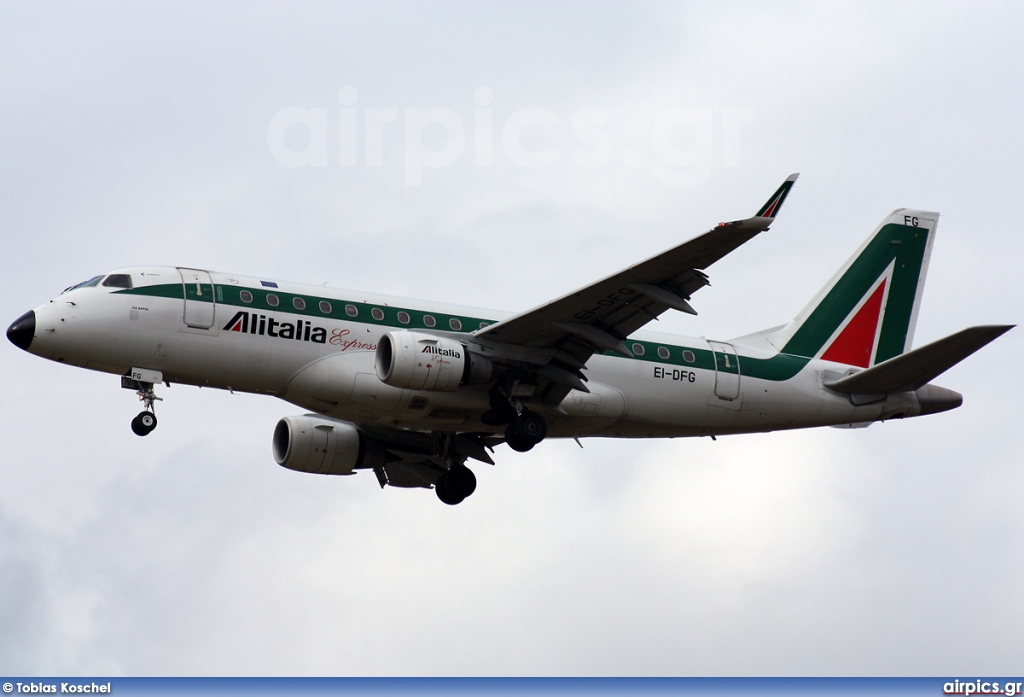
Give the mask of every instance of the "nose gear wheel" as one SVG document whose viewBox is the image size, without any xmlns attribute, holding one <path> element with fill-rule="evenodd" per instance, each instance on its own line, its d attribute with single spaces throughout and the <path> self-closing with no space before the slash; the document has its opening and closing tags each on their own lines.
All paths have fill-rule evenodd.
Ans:
<svg viewBox="0 0 1024 697">
<path fill-rule="evenodd" d="M 154 413 L 149 411 L 143 411 L 130 421 L 132 430 L 136 435 L 142 436 L 146 436 L 156 428 L 157 423 L 157 419 Z"/>
<path fill-rule="evenodd" d="M 131 429 L 136 435 L 145 436 L 152 432 L 157 427 L 157 419 L 154 412 L 154 406 L 156 401 L 162 401 L 162 398 L 155 395 L 153 383 L 139 381 L 134 383 L 138 388 L 137 393 L 139 400 L 143 402 L 145 410 L 139 413 L 131 422 Z M 124 380 L 121 385 L 125 386 Z"/>
</svg>

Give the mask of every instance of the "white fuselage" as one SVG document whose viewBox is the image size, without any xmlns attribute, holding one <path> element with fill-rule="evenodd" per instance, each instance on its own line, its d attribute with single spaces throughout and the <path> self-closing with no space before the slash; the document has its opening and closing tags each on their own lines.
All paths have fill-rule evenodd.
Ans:
<svg viewBox="0 0 1024 697">
<path fill-rule="evenodd" d="M 375 351 L 382 333 L 406 328 L 448 333 L 451 338 L 471 340 L 472 331 L 506 316 L 502 313 L 211 272 L 162 267 L 122 269 L 135 280 L 132 290 L 94 286 L 70 290 L 36 309 L 36 334 L 30 352 L 64 363 L 125 376 L 133 367 L 160 372 L 164 381 L 277 396 L 302 408 L 342 420 L 423 431 L 500 432 L 478 419 L 489 408 L 486 388 L 465 388 L 448 392 L 401 389 L 381 382 L 374 368 Z M 850 366 L 781 354 L 769 344 L 752 340 L 720 342 L 639 332 L 626 341 L 635 357 L 596 354 L 586 363 L 588 393 L 572 389 L 558 407 L 531 406 L 548 420 L 550 436 L 679 437 L 749 432 L 865 422 L 919 414 L 920 407 L 914 393 L 901 393 L 861 406 L 823 386 L 823 377 L 845 373 Z"/>
</svg>

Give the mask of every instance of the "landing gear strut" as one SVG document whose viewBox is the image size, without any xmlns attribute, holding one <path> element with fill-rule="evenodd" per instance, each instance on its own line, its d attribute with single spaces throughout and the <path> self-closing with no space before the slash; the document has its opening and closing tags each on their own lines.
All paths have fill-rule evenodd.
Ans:
<svg viewBox="0 0 1024 697">
<path fill-rule="evenodd" d="M 161 398 L 157 397 L 153 389 L 153 383 L 147 382 L 135 381 L 134 386 L 137 386 L 137 395 L 144 405 L 145 409 L 136 416 L 131 422 L 131 428 L 134 433 L 139 436 L 145 436 L 152 432 L 157 426 L 157 419 L 154 412 L 154 405 L 156 401 L 162 401 Z M 124 379 L 121 384 L 124 386 Z"/>
<path fill-rule="evenodd" d="M 523 393 L 517 394 L 516 383 L 504 384 L 498 383 L 491 389 L 489 396 L 490 409 L 481 416 L 481 420 L 484 424 L 492 426 L 505 425 L 505 441 L 516 452 L 527 452 L 547 436 L 547 424 L 543 417 L 526 409 L 524 404 Z"/>
<path fill-rule="evenodd" d="M 505 425 L 510 423 L 515 420 L 518 415 L 518 411 L 508 395 L 507 387 L 503 389 L 501 385 L 495 385 L 491 390 L 489 394 L 489 399 L 490 409 L 481 415 L 481 420 L 485 425 L 496 426 Z"/>
</svg>

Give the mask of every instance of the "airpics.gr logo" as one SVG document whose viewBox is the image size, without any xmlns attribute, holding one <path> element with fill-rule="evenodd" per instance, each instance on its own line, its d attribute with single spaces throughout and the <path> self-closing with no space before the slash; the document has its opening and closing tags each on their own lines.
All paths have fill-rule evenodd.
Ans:
<svg viewBox="0 0 1024 697">
<path fill-rule="evenodd" d="M 997 680 L 984 681 L 978 678 L 972 682 L 957 680 L 950 682 L 945 682 L 942 694 L 947 695 L 1004 695 L 1011 697 L 1022 694 L 1022 681 L 1013 682 L 1009 681 L 1004 683 Z"/>
<path fill-rule="evenodd" d="M 239 310 L 222 329 L 228 331 L 300 341 L 312 342 L 322 344 L 327 343 L 326 328 L 314 326 L 309 322 L 299 319 L 294 323 L 277 321 L 272 317 Z"/>
</svg>

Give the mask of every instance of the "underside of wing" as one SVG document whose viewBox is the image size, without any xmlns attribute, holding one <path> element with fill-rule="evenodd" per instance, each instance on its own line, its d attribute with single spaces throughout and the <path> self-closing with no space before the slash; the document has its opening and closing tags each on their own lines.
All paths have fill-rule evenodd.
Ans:
<svg viewBox="0 0 1024 697">
<path fill-rule="evenodd" d="M 382 487 L 387 485 L 402 488 L 431 488 L 454 461 L 461 466 L 467 458 L 494 465 L 488 451 L 502 441 L 488 434 L 456 434 L 437 432 L 427 433 L 386 427 L 361 425 L 358 429 L 383 453 L 372 469 Z"/>
</svg>

